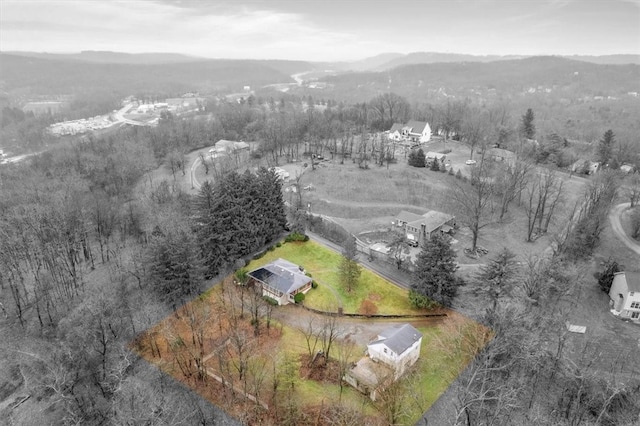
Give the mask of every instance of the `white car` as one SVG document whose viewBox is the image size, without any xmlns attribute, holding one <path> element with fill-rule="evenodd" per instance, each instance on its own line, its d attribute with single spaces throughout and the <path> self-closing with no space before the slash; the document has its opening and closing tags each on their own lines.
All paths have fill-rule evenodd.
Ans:
<svg viewBox="0 0 640 426">
<path fill-rule="evenodd" d="M 475 160 L 469 159 L 471 160 L 466 160 L 465 163 L 467 165 L 475 165 L 477 163 L 476 160 Z"/>
</svg>

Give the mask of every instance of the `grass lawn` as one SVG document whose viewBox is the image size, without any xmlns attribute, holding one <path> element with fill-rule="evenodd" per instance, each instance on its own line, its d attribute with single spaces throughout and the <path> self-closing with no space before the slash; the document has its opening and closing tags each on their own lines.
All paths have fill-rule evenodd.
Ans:
<svg viewBox="0 0 640 426">
<path fill-rule="evenodd" d="M 236 287 L 228 280 L 224 290 L 222 286 L 217 286 L 164 319 L 138 338 L 132 346 L 142 357 L 194 390 L 213 403 L 223 407 L 233 415 L 241 417 L 251 403 L 238 397 L 231 406 L 223 390 L 213 379 L 205 383 L 191 376 L 185 377 L 178 365 L 198 352 L 197 347 L 192 341 L 191 318 L 198 318 L 202 315 L 204 329 L 206 366 L 219 375 L 219 362 L 227 363 L 226 375 L 238 388 L 242 387 L 233 366 L 237 364 L 238 353 L 233 350 L 226 352 L 220 349 L 234 349 L 234 336 L 242 336 L 250 351 L 247 356 L 249 390 L 254 394 L 259 379 L 260 400 L 272 406 L 272 385 L 275 372 L 280 378 L 280 402 L 286 397 L 305 413 L 340 404 L 355 408 L 368 419 L 376 419 L 375 423 L 384 416 L 384 404 L 374 402 L 345 384 L 341 392 L 338 380 L 339 372 L 337 361 L 340 348 L 347 348 L 345 359 L 349 362 L 356 362 L 367 348 L 360 342 L 338 340 L 334 343 L 329 364 L 333 366 L 322 380 L 309 378 L 308 374 L 319 371 L 308 368 L 309 351 L 304 335 L 300 329 L 306 321 L 301 313 L 295 324 L 273 321 L 268 331 L 263 320 L 259 337 L 253 334 L 250 316 L 245 313 L 244 318 L 233 320 L 232 300 L 237 300 Z M 483 346 L 490 334 L 484 327 L 454 312 L 450 312 L 446 318 L 435 320 L 419 319 L 411 323 L 423 333 L 420 358 L 409 374 L 401 379 L 399 399 L 405 413 L 400 424 L 415 424 L 424 412 L 432 405 Z M 338 326 L 345 330 L 355 327 L 368 334 L 393 322 L 338 318 Z M 163 356 L 154 356 L 150 346 L 153 340 Z M 289 379 L 294 383 L 291 394 L 286 393 Z M 216 357 L 222 352 L 222 362 Z"/>
<path fill-rule="evenodd" d="M 407 291 L 398 287 L 372 272 L 363 268 L 358 285 L 349 292 L 339 283 L 338 268 L 342 256 L 312 241 L 286 243 L 268 252 L 261 258 L 253 261 L 247 266 L 247 270 L 253 270 L 277 259 L 282 258 L 302 266 L 313 278 L 318 284 L 318 288 L 310 290 L 307 294 L 305 300 L 305 305 L 316 309 L 336 311 L 339 305 L 337 299 L 341 301 L 345 313 L 360 313 L 363 302 L 375 305 L 378 314 L 418 314 L 426 311 L 413 308 L 408 301 Z"/>
</svg>

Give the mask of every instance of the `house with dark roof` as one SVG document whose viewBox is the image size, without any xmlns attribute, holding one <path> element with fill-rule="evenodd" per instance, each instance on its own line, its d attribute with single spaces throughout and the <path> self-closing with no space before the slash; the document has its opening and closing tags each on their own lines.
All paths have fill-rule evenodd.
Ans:
<svg viewBox="0 0 640 426">
<path fill-rule="evenodd" d="M 312 287 L 312 278 L 306 276 L 303 268 L 289 261 L 280 258 L 272 262 L 248 273 L 249 278 L 248 284 L 253 286 L 257 291 L 261 291 L 263 296 L 267 296 L 277 301 L 279 305 L 284 305 L 294 302 L 294 298 L 297 293 L 305 293 Z"/>
<path fill-rule="evenodd" d="M 402 376 L 419 358 L 422 339 L 422 334 L 409 323 L 391 327 L 381 332 L 374 341 L 367 345 L 367 355 L 359 360 L 353 367 L 349 369 L 343 378 L 349 384 L 375 401 L 378 394 Z"/>
<path fill-rule="evenodd" d="M 451 233 L 456 224 L 454 216 L 446 213 L 432 210 L 422 215 L 418 215 L 407 211 L 401 211 L 396 218 L 397 226 L 404 228 L 405 234 L 410 243 L 417 246 L 418 244 L 431 238 L 435 233 L 440 232 Z"/>
<path fill-rule="evenodd" d="M 634 272 L 626 271 L 615 273 L 611 288 L 609 292 L 610 299 L 611 311 L 615 316 L 640 323 L 640 272 Z"/>
</svg>

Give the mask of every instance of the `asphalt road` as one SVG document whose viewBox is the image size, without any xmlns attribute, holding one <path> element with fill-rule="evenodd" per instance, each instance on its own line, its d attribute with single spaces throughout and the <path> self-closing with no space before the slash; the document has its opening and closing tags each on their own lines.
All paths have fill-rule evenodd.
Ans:
<svg viewBox="0 0 640 426">
<path fill-rule="evenodd" d="M 630 207 L 630 203 L 622 203 L 612 208 L 609 213 L 609 220 L 613 231 L 617 238 L 628 248 L 635 253 L 640 256 L 640 244 L 637 243 L 625 233 L 620 220 L 622 212 L 626 209 Z"/>
</svg>

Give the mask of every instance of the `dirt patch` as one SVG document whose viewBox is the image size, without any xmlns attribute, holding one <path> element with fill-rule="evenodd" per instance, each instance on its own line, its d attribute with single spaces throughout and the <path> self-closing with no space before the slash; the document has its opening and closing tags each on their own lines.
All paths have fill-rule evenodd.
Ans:
<svg viewBox="0 0 640 426">
<path fill-rule="evenodd" d="M 314 356 L 315 359 L 312 365 L 312 359 L 308 354 L 304 354 L 300 356 L 301 365 L 300 370 L 300 377 L 323 383 L 339 384 L 340 380 L 340 366 L 337 360 L 331 359 L 327 361 L 324 356 Z"/>
</svg>

